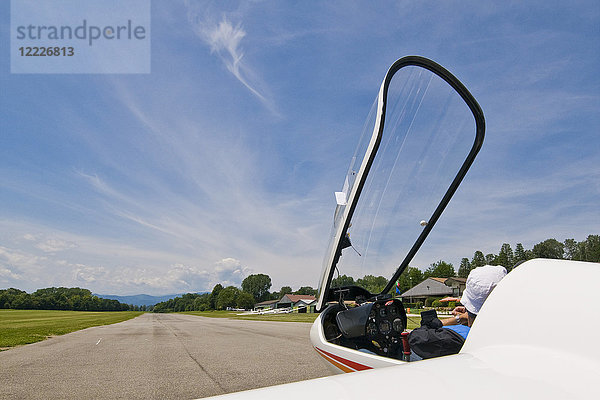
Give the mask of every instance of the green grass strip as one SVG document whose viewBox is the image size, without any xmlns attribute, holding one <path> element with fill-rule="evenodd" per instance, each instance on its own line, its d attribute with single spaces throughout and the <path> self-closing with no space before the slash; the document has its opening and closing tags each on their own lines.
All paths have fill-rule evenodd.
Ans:
<svg viewBox="0 0 600 400">
<path fill-rule="evenodd" d="M 74 311 L 42 310 L 12 310 L 0 309 L 0 350 L 5 350 L 12 347 L 41 341 L 49 337 L 61 335 L 90 327 L 118 323 L 136 317 L 143 312 L 124 311 L 120 312 L 96 312 Z"/>
</svg>

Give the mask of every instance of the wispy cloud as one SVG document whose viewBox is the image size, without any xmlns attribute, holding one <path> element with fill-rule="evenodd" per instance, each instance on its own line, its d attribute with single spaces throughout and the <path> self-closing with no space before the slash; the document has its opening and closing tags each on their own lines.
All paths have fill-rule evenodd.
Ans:
<svg viewBox="0 0 600 400">
<path fill-rule="evenodd" d="M 53 253 L 62 251 L 74 248 L 76 244 L 67 241 L 55 239 L 49 239 L 45 241 L 37 244 L 36 247 L 44 252 L 49 253 Z"/>
<path fill-rule="evenodd" d="M 225 17 L 213 30 L 208 30 L 202 35 L 204 39 L 210 47 L 212 52 L 217 53 L 231 73 L 251 91 L 255 95 L 262 101 L 266 101 L 263 95 L 250 85 L 242 74 L 241 68 L 244 68 L 241 62 L 243 57 L 243 53 L 240 47 L 241 40 L 246 36 L 246 32 L 242 28 L 240 23 L 234 27 Z"/>
<path fill-rule="evenodd" d="M 264 84 L 253 69 L 243 61 L 244 55 L 244 51 L 242 47 L 242 40 L 246 37 L 247 33 L 240 22 L 233 24 L 225 13 L 221 20 L 217 22 L 213 14 L 209 13 L 205 7 L 201 8 L 197 4 L 190 1 L 185 1 L 188 11 L 188 20 L 195 34 L 205 42 L 210 48 L 211 53 L 216 54 L 233 76 L 240 82 L 272 112 L 278 114 L 272 100 L 266 97 L 264 93 L 257 86 L 264 86 Z"/>
<path fill-rule="evenodd" d="M 23 280 L 23 276 L 19 274 L 11 269 L 15 267 L 7 266 L 9 267 L 0 266 L 0 282 L 5 285 L 10 286 L 15 283 L 20 282 Z"/>
</svg>

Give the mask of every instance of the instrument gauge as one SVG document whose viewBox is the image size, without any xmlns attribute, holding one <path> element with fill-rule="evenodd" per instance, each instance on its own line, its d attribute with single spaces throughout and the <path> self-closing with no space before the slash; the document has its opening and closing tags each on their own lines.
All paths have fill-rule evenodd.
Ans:
<svg viewBox="0 0 600 400">
<path fill-rule="evenodd" d="M 378 330 L 376 324 L 371 322 L 371 323 L 368 324 L 366 329 L 367 335 L 371 336 L 375 336 L 378 332 Z"/>
<path fill-rule="evenodd" d="M 379 311 L 379 313 L 380 317 L 385 318 L 387 315 L 387 309 L 385 308 L 381 308 Z"/>
<path fill-rule="evenodd" d="M 386 320 L 384 320 L 379 323 L 379 331 L 384 335 L 386 335 L 390 333 L 392 328 L 390 322 Z"/>
<path fill-rule="evenodd" d="M 404 329 L 404 327 L 401 319 L 399 318 L 395 318 L 397 319 L 394 319 L 392 324 L 393 326 L 394 331 L 398 332 L 402 332 Z"/>
<path fill-rule="evenodd" d="M 396 306 L 393 305 L 388 307 L 388 311 L 390 316 L 394 317 L 398 315 L 398 310 Z"/>
</svg>

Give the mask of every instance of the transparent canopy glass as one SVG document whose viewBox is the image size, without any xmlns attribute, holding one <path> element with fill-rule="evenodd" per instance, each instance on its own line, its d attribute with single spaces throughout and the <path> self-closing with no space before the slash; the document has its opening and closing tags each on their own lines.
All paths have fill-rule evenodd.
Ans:
<svg viewBox="0 0 600 400">
<path fill-rule="evenodd" d="M 359 281 L 373 294 L 381 292 L 400 266 L 425 230 L 425 236 L 439 215 L 434 215 L 465 163 L 470 165 L 469 156 L 474 157 L 481 143 L 476 144 L 477 122 L 472 110 L 455 88 L 435 73 L 423 67 L 409 65 L 401 68 L 384 84 L 368 118 L 340 193 L 335 194 L 338 200 L 330 244 L 324 262 L 321 289 L 328 287 L 331 279 L 341 275 L 352 276 L 355 281 L 369 275 L 386 277 L 385 281 L 369 279 Z M 343 236 L 349 236 L 352 247 L 345 247 Z M 387 99 L 381 93 L 387 88 Z"/>
</svg>

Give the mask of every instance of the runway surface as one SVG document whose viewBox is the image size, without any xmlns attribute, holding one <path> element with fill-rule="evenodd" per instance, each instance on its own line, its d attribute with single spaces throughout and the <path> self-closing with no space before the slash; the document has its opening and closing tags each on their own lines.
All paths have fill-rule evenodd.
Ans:
<svg viewBox="0 0 600 400">
<path fill-rule="evenodd" d="M 191 399 L 331 375 L 331 371 L 313 349 L 309 341 L 310 323 L 301 323 L 233 320 L 177 314 L 154 314 L 148 313 L 134 319 L 113 325 L 91 328 L 2 352 L 0 356 L 0 398 L 23 399 Z"/>
</svg>

